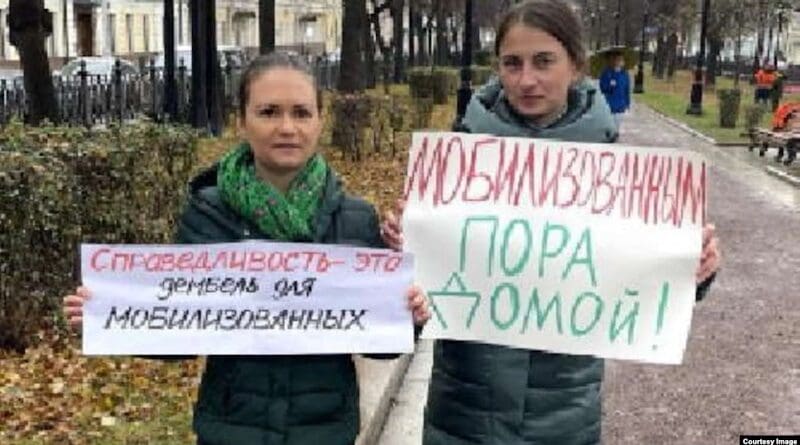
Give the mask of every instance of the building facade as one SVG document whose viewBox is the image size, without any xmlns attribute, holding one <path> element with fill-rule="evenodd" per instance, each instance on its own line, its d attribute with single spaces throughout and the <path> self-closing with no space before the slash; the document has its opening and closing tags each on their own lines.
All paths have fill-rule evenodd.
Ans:
<svg viewBox="0 0 800 445">
<path fill-rule="evenodd" d="M 78 56 L 111 55 L 132 59 L 163 52 L 163 0 L 44 0 L 45 6 L 53 15 L 53 34 L 46 40 L 46 48 L 55 68 L 60 66 L 64 60 Z M 340 48 L 342 15 L 342 0 L 276 0 L 276 47 L 311 53 L 328 53 Z M 252 50 L 258 47 L 259 40 L 258 17 L 258 0 L 217 0 L 217 40 L 220 45 L 233 45 Z M 18 54 L 10 43 L 6 23 L 9 0 L 0 0 L 0 64 L 11 66 L 18 63 Z M 176 6 L 175 15 L 176 44 L 190 45 L 188 0 L 174 0 Z"/>
</svg>

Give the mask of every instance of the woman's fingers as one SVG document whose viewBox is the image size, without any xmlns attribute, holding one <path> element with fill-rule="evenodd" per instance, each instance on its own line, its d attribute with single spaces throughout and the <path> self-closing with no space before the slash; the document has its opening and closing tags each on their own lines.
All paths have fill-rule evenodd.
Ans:
<svg viewBox="0 0 800 445">
<path fill-rule="evenodd" d="M 84 300 L 88 300 L 91 296 L 91 295 L 88 289 L 84 286 L 79 286 L 81 287 L 78 287 L 76 292 L 78 296 L 84 299 Z"/>
<path fill-rule="evenodd" d="M 384 221 L 381 227 L 381 235 L 384 242 L 391 248 L 395 250 L 399 250 L 402 248 L 403 240 L 402 238 L 400 224 L 395 213 L 389 210 L 385 215 Z"/>
<path fill-rule="evenodd" d="M 418 286 L 413 286 L 408 292 L 407 296 L 408 298 L 408 307 L 411 312 L 416 325 L 424 325 L 430 317 L 427 299 L 423 291 Z"/>
<path fill-rule="evenodd" d="M 712 238 L 705 247 L 701 256 L 701 261 L 696 272 L 696 278 L 698 283 L 705 281 L 719 269 L 720 263 L 720 255 L 718 247 L 718 241 L 716 238 Z"/>
<path fill-rule="evenodd" d="M 702 238 L 702 246 L 703 248 L 714 238 L 715 234 L 715 226 L 712 224 L 706 224 L 703 229 Z"/>
<path fill-rule="evenodd" d="M 77 288 L 75 294 L 65 296 L 63 300 L 63 306 L 62 311 L 69 324 L 72 328 L 80 328 L 82 325 L 83 308 L 85 301 L 89 299 L 91 295 L 89 291 L 86 287 L 82 286 Z"/>
</svg>

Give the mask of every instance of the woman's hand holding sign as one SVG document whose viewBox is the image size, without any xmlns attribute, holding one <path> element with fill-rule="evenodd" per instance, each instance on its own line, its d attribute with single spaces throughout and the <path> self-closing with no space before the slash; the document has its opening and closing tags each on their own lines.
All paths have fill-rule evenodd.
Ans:
<svg viewBox="0 0 800 445">
<path fill-rule="evenodd" d="M 405 200 L 398 200 L 394 211 L 387 211 L 385 215 L 384 221 L 381 227 L 381 232 L 384 243 L 390 248 L 396 251 L 401 251 L 403 244 L 402 228 L 401 224 L 402 216 L 406 204 Z"/>
<path fill-rule="evenodd" d="M 63 306 L 62 310 L 69 325 L 72 329 L 80 330 L 82 326 L 83 316 L 83 306 L 86 300 L 88 300 L 90 296 L 89 290 L 85 287 L 81 286 L 76 289 L 76 293 L 72 295 L 68 295 L 63 298 Z"/>
<path fill-rule="evenodd" d="M 408 308 L 412 313 L 415 326 L 424 326 L 431 316 L 426 296 L 420 287 L 414 286 L 407 292 L 408 304 Z"/>
<path fill-rule="evenodd" d="M 702 245 L 702 249 L 700 263 L 696 272 L 696 280 L 698 284 L 705 281 L 718 271 L 720 264 L 720 254 L 718 244 L 718 239 L 715 235 L 715 226 L 712 224 L 708 224 L 703 228 Z"/>
</svg>

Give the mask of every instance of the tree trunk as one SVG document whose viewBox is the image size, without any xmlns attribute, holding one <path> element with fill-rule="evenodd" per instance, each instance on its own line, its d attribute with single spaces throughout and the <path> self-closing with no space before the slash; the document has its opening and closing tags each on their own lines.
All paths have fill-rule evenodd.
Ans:
<svg viewBox="0 0 800 445">
<path fill-rule="evenodd" d="M 401 83 L 404 78 L 404 64 L 403 51 L 404 33 L 403 24 L 404 0 L 392 0 L 392 7 L 393 29 L 394 63 L 393 79 L 394 83 Z"/>
<path fill-rule="evenodd" d="M 59 116 L 47 53 L 45 49 L 45 38 L 52 33 L 52 15 L 45 9 L 43 0 L 11 0 L 9 6 L 9 13 L 7 20 L 11 44 L 16 47 L 19 54 L 24 76 L 24 86 L 27 94 L 30 107 L 29 113 L 26 118 L 26 122 L 33 125 L 39 125 L 45 118 L 54 123 L 58 122 Z"/>
<path fill-rule="evenodd" d="M 374 89 L 376 85 L 376 72 L 377 74 L 375 56 L 375 41 L 373 37 L 373 32 L 378 30 L 374 30 L 371 23 L 365 6 L 362 18 L 363 27 L 362 42 L 364 51 L 366 82 L 366 89 Z"/>
<path fill-rule="evenodd" d="M 164 15 L 163 19 L 164 29 L 163 37 L 164 49 L 164 92 L 163 109 L 165 120 L 175 120 L 177 116 L 177 87 L 175 75 L 175 33 L 174 0 L 165 0 L 163 10 Z"/>
<path fill-rule="evenodd" d="M 447 28 L 447 20 L 444 0 L 435 0 L 436 22 L 436 40 L 435 63 L 439 66 L 446 66 L 449 57 Z"/>
<path fill-rule="evenodd" d="M 208 124 L 208 118 L 206 96 L 204 92 L 207 88 L 205 75 L 207 62 L 205 54 L 201 49 L 205 43 L 203 37 L 206 33 L 206 22 L 201 17 L 205 9 L 203 6 L 204 2 L 193 2 L 189 1 L 190 27 L 190 32 L 192 48 L 191 57 L 191 101 L 191 123 L 196 128 L 206 128 Z"/>
<path fill-rule="evenodd" d="M 222 110 L 221 71 L 217 55 L 216 34 L 216 15 L 215 0 L 209 0 L 200 2 L 190 2 L 192 50 L 192 97 L 193 123 L 196 128 L 204 129 L 215 135 L 220 135 L 222 131 Z"/>
<path fill-rule="evenodd" d="M 734 89 L 739 89 L 740 76 L 741 70 L 741 54 L 742 40 L 743 28 L 742 11 L 740 10 L 736 12 L 737 30 L 737 35 L 735 53 L 735 70 L 734 85 Z"/>
<path fill-rule="evenodd" d="M 770 61 L 773 57 L 772 58 L 773 44 L 773 39 L 774 25 L 771 21 L 769 26 L 765 58 L 766 61 Z"/>
<path fill-rule="evenodd" d="M 463 26 L 459 27 L 454 13 L 451 12 L 449 17 L 451 25 L 450 29 L 450 33 L 451 37 L 450 65 L 455 66 L 459 66 L 460 59 L 457 59 L 456 55 L 462 53 L 464 48 L 459 48 L 459 29 L 463 29 Z M 463 44 L 463 38 L 461 42 Z"/>
<path fill-rule="evenodd" d="M 760 67 L 761 59 L 763 53 L 764 45 L 763 47 L 764 31 L 764 13 L 762 9 L 757 10 L 758 18 L 758 30 L 756 44 L 756 49 L 753 61 L 753 66 L 752 73 L 755 74 Z"/>
<path fill-rule="evenodd" d="M 259 46 L 260 54 L 266 54 L 275 50 L 275 0 L 259 0 Z"/>
<path fill-rule="evenodd" d="M 362 43 L 364 39 L 363 34 L 362 18 L 366 16 L 366 0 L 343 0 L 342 50 L 340 65 L 340 76 L 337 88 L 340 93 L 353 93 L 363 91 L 364 68 Z"/>
<path fill-rule="evenodd" d="M 416 32 L 418 28 L 417 19 L 417 13 L 414 4 L 415 0 L 409 0 L 408 12 L 409 22 L 408 45 L 409 50 L 408 53 L 408 62 L 409 68 L 416 65 L 416 55 L 415 46 Z"/>
<path fill-rule="evenodd" d="M 383 10 L 388 6 L 387 2 L 382 5 L 376 5 L 376 0 L 372 0 L 373 12 L 367 15 L 370 28 L 374 34 L 373 35 L 373 41 L 377 46 L 382 58 L 386 59 L 389 55 L 390 51 L 392 50 L 391 45 L 386 43 L 383 37 L 383 31 L 381 26 L 380 15 Z"/>
<path fill-rule="evenodd" d="M 207 81 L 210 88 L 207 88 L 209 112 L 209 129 L 212 134 L 218 137 L 221 136 L 223 129 L 223 113 L 224 93 L 222 88 L 223 82 L 222 74 L 217 49 L 217 38 L 216 31 L 217 27 L 216 12 L 216 0 L 206 0 L 208 11 L 206 16 L 208 33 L 207 36 L 208 45 L 206 48 L 206 57 L 210 64 L 210 68 L 207 72 Z"/>
<path fill-rule="evenodd" d="M 418 34 L 417 38 L 418 42 L 418 61 L 417 65 L 423 66 L 428 64 L 427 37 L 427 26 L 422 26 L 422 14 L 417 16 L 419 26 L 416 27 Z"/>
<path fill-rule="evenodd" d="M 715 87 L 716 83 L 716 78 L 718 70 L 718 59 L 724 43 L 721 39 L 716 36 L 708 38 L 709 50 L 707 60 L 707 68 L 705 78 L 705 85 L 709 87 Z"/>
<path fill-rule="evenodd" d="M 657 39 L 657 46 L 654 57 L 653 68 L 653 76 L 659 79 L 663 79 L 665 71 L 666 63 L 666 40 L 662 32 L 659 31 Z"/>
<path fill-rule="evenodd" d="M 668 80 L 673 80 L 676 69 L 677 61 L 677 48 L 678 38 L 677 33 L 672 32 L 667 40 L 666 51 L 666 73 Z"/>
</svg>

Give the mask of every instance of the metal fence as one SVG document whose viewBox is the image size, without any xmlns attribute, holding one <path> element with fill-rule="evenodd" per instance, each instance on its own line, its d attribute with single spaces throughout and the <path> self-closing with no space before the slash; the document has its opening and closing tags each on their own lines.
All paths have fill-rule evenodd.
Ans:
<svg viewBox="0 0 800 445">
<path fill-rule="evenodd" d="M 153 59 L 140 74 L 124 74 L 118 61 L 108 75 L 93 75 L 88 73 L 84 64 L 75 76 L 53 76 L 58 113 L 62 123 L 67 125 L 93 127 L 145 118 L 160 121 L 166 121 L 164 109 L 164 90 L 165 78 L 164 69 L 155 65 Z M 22 77 L 10 80 L 0 80 L 0 126 L 4 126 L 12 119 L 24 120 L 29 108 Z M 176 71 L 177 113 L 169 120 L 179 122 L 189 122 L 191 115 L 191 70 L 181 62 Z M 237 91 L 243 67 L 229 64 L 222 71 L 222 105 L 225 115 L 236 112 L 238 105 Z M 339 63 L 321 59 L 311 60 L 320 88 L 333 89 L 338 79 Z"/>
</svg>

